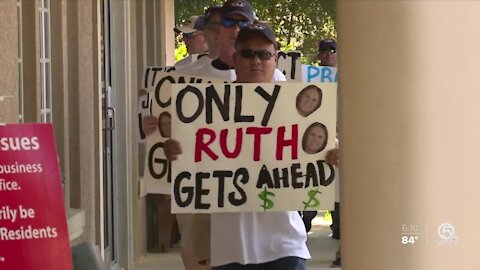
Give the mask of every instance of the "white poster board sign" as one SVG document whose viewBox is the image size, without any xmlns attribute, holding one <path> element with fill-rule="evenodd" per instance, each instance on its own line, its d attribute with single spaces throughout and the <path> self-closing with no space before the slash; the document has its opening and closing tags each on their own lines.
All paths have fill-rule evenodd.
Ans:
<svg viewBox="0 0 480 270">
<path fill-rule="evenodd" d="M 294 83 L 284 84 L 177 84 L 172 86 L 172 137 L 180 142 L 183 152 L 172 164 L 172 212 L 185 213 L 306 210 L 333 209 L 334 199 L 334 168 L 324 161 L 326 152 L 335 147 L 336 127 L 336 83 L 312 84 Z"/>
<path fill-rule="evenodd" d="M 277 53 L 278 57 L 278 68 L 285 76 L 288 82 L 302 82 L 302 65 L 300 59 L 302 55 L 300 51 L 291 51 L 283 52 L 281 51 Z"/>
<path fill-rule="evenodd" d="M 326 82 L 335 83 L 338 81 L 337 67 L 321 66 L 302 65 L 302 81 L 306 83 L 322 83 Z"/>
<path fill-rule="evenodd" d="M 141 97 L 139 101 L 140 105 L 138 114 L 139 128 L 141 136 L 146 142 L 146 156 L 143 180 L 145 184 L 146 193 L 161 194 L 170 194 L 171 171 L 170 164 L 165 157 L 164 152 L 164 142 L 171 137 L 171 116 L 170 112 L 171 102 L 171 88 L 172 84 L 212 82 L 217 81 L 212 79 L 195 77 L 176 73 L 173 68 L 155 68 L 149 67 L 145 72 L 145 82 L 144 86 L 147 86 L 147 94 Z M 148 116 L 155 116 L 158 122 L 158 128 L 151 134 L 147 136 L 143 133 L 142 120 Z"/>
</svg>

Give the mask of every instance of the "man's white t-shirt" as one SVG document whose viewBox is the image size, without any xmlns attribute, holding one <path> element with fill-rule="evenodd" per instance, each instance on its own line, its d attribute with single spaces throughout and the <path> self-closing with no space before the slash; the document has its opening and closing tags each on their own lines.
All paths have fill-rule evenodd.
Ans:
<svg viewBox="0 0 480 270">
<path fill-rule="evenodd" d="M 307 236 L 304 224 L 298 212 L 294 211 L 287 212 L 265 212 L 225 213 L 217 213 L 211 214 L 211 266 L 219 266 L 232 263 L 249 264 L 255 264 L 273 261 L 284 257 L 288 257 L 292 256 L 307 259 L 311 258 L 306 244 Z"/>
<path fill-rule="evenodd" d="M 215 60 L 206 61 L 197 64 L 197 62 L 207 57 L 203 57 L 196 62 L 182 68 L 176 70 L 176 72 L 187 75 L 194 76 L 210 78 L 216 78 L 221 79 L 228 82 L 236 80 L 236 74 L 234 69 L 219 69 L 214 66 L 213 61 L 217 61 Z M 286 77 L 279 69 L 275 69 L 272 81 L 286 81 Z"/>
<path fill-rule="evenodd" d="M 191 64 L 193 63 L 193 58 L 191 54 L 188 55 L 188 56 L 179 61 L 175 63 L 175 67 L 179 67 Z"/>
<path fill-rule="evenodd" d="M 216 60 L 211 60 L 207 62 L 196 64 L 187 70 L 185 69 L 179 71 L 179 73 L 186 74 L 192 76 L 209 78 L 223 80 L 221 81 L 230 82 L 236 80 L 236 74 L 234 69 L 225 68 L 223 69 L 216 68 L 214 65 L 214 62 L 219 60 L 215 59 Z"/>
<path fill-rule="evenodd" d="M 297 211 L 290 211 L 288 212 L 273 212 L 219 213 L 211 214 L 211 266 L 218 266 L 233 263 L 247 264 L 258 263 L 263 263 L 286 257 L 294 256 L 306 259 L 310 259 L 310 254 L 306 245 L 307 236 L 303 222 Z M 196 66 L 194 69 L 189 70 L 188 75 L 197 76 L 202 76 L 210 78 L 217 78 L 226 81 L 232 81 L 236 80 L 236 74 L 234 69 L 217 69 L 211 62 Z M 286 81 L 285 75 L 276 68 L 273 81 Z"/>
<path fill-rule="evenodd" d="M 188 74 L 189 74 L 200 67 L 207 65 L 208 65 L 214 60 L 207 55 L 200 58 L 196 61 L 192 62 L 193 63 L 177 66 L 176 64 L 176 72 L 187 75 Z"/>
</svg>

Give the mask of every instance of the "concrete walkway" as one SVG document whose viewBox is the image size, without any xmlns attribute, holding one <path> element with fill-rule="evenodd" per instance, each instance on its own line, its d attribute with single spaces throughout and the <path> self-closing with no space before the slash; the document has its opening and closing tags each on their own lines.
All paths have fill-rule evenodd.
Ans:
<svg viewBox="0 0 480 270">
<path fill-rule="evenodd" d="M 312 231 L 309 234 L 307 243 L 309 247 L 312 257 L 312 259 L 308 261 L 308 270 L 341 269 L 339 268 L 330 268 L 330 264 L 334 260 L 339 241 L 330 237 L 331 231 L 329 227 L 329 223 L 323 221 L 323 217 L 319 215 L 313 221 Z M 141 258 L 137 264 L 135 270 L 184 270 L 180 256 L 178 247 L 174 247 L 170 252 L 165 254 L 155 253 L 150 253 Z"/>
</svg>

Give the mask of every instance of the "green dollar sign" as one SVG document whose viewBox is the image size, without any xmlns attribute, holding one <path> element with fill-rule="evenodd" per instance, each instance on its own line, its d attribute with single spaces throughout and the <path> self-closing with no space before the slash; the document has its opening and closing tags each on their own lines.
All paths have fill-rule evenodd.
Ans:
<svg viewBox="0 0 480 270">
<path fill-rule="evenodd" d="M 317 193 L 321 193 L 322 192 L 318 191 L 318 187 L 316 190 L 311 190 L 307 193 L 309 198 L 307 202 L 303 202 L 304 206 L 304 210 L 306 210 L 308 208 L 315 208 L 319 206 L 320 205 L 320 201 L 316 198 Z"/>
<path fill-rule="evenodd" d="M 263 205 L 260 206 L 264 209 L 265 212 L 268 208 L 269 209 L 273 208 L 274 204 L 273 201 L 268 198 L 270 196 L 276 197 L 274 196 L 276 195 L 272 192 L 268 191 L 267 190 L 266 186 L 263 191 L 258 194 L 259 198 L 263 201 Z"/>
</svg>

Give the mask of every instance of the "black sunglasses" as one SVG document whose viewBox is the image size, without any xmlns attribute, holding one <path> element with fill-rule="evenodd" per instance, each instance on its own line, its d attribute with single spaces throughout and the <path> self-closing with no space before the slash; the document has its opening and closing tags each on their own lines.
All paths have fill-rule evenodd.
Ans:
<svg viewBox="0 0 480 270">
<path fill-rule="evenodd" d="M 330 48 L 323 48 L 319 50 L 324 53 L 329 53 L 327 52 L 334 54 L 336 53 L 336 49 Z"/>
<path fill-rule="evenodd" d="M 250 21 L 246 20 L 238 20 L 225 18 L 223 19 L 222 20 L 222 25 L 227 28 L 234 27 L 232 26 L 236 25 L 240 28 L 244 28 L 249 25 L 250 25 Z"/>
<path fill-rule="evenodd" d="M 252 59 L 256 56 L 261 60 L 268 60 L 272 58 L 275 54 L 266 50 L 257 50 L 259 51 L 248 49 L 244 49 L 239 51 L 239 53 L 241 57 L 248 59 Z"/>
<path fill-rule="evenodd" d="M 198 35 L 198 31 L 194 32 L 186 33 L 182 33 L 182 37 L 185 39 L 190 39 Z"/>
</svg>

